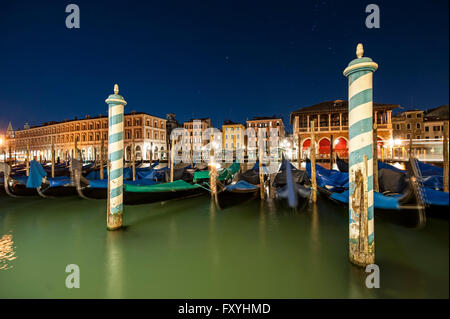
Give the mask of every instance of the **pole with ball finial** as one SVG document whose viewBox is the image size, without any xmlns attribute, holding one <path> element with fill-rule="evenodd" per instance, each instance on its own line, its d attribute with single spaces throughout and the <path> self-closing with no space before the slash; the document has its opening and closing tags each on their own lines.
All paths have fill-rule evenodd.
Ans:
<svg viewBox="0 0 450 319">
<path fill-rule="evenodd" d="M 349 181 L 350 185 L 349 198 L 349 247 L 350 261 L 355 264 L 364 267 L 375 262 L 374 241 L 373 168 L 373 74 L 379 66 L 369 58 L 364 56 L 363 44 L 359 43 L 356 50 L 357 58 L 351 61 L 343 73 L 348 79 L 349 141 Z"/>
<path fill-rule="evenodd" d="M 108 187 L 107 220 L 107 230 L 114 230 L 122 228 L 123 201 L 123 154 L 124 144 L 123 140 L 124 130 L 124 107 L 127 103 L 122 96 L 118 95 L 119 91 L 119 87 L 115 83 L 114 90 L 114 94 L 112 94 L 104 101 L 109 105 L 108 116 Z"/>
</svg>

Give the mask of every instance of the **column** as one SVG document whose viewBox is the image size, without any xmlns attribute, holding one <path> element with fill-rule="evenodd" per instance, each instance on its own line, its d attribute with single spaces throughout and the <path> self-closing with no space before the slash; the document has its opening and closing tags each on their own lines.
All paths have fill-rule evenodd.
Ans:
<svg viewBox="0 0 450 319">
<path fill-rule="evenodd" d="M 122 227 L 123 201 L 123 154 L 124 144 L 123 140 L 124 128 L 123 122 L 124 116 L 124 107 L 126 103 L 122 96 L 118 95 L 119 91 L 117 83 L 114 87 L 114 94 L 112 94 L 104 101 L 109 105 L 108 116 L 109 128 L 108 132 L 109 136 L 108 143 L 108 192 L 107 215 L 107 230 L 115 230 Z"/>
<path fill-rule="evenodd" d="M 343 73 L 348 78 L 349 92 L 349 176 L 350 187 L 349 196 L 349 246 L 350 262 L 362 267 L 375 262 L 374 243 L 374 218 L 373 195 L 373 117 L 373 72 L 379 68 L 377 64 L 367 57 L 363 57 L 364 50 L 362 44 L 358 44 L 356 50 L 357 59 L 352 60 Z"/>
</svg>

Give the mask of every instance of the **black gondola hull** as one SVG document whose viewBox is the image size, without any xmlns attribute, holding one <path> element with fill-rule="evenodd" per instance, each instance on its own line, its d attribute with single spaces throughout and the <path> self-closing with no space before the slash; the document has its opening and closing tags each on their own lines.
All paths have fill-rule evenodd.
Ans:
<svg viewBox="0 0 450 319">
<path fill-rule="evenodd" d="M 36 189 L 34 188 L 27 188 L 26 185 L 20 184 L 13 184 L 12 186 L 8 186 L 11 194 L 17 196 L 37 196 L 38 194 Z"/>
<path fill-rule="evenodd" d="M 71 185 L 66 186 L 48 187 L 48 185 L 43 185 L 40 190 L 43 195 L 51 197 L 58 197 L 75 196 L 77 195 L 77 191 L 75 186 Z"/>
<path fill-rule="evenodd" d="M 167 201 L 176 199 L 180 199 L 193 197 L 200 196 L 207 193 L 206 189 L 198 188 L 183 190 L 172 191 L 154 192 L 132 192 L 124 191 L 124 205 L 136 205 Z"/>
<path fill-rule="evenodd" d="M 260 191 L 259 189 L 253 189 L 251 190 L 241 190 L 225 191 L 227 190 L 222 191 L 217 194 L 217 204 L 221 210 L 232 206 L 238 205 L 247 201 L 257 198 Z"/>
<path fill-rule="evenodd" d="M 86 187 L 81 190 L 84 196 L 90 199 L 106 199 L 107 197 L 107 188 L 98 188 Z"/>
</svg>

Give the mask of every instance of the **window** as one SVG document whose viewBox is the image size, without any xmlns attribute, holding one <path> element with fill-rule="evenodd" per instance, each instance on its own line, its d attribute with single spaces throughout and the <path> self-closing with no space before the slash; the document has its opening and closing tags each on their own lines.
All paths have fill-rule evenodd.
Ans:
<svg viewBox="0 0 450 319">
<path fill-rule="evenodd" d="M 407 114 L 407 118 L 411 118 L 412 116 L 412 114 Z"/>
<path fill-rule="evenodd" d="M 415 137 L 417 138 L 415 139 L 421 139 L 420 135 L 419 135 Z"/>
<path fill-rule="evenodd" d="M 410 134 L 407 134 L 407 139 L 410 139 Z"/>
<path fill-rule="evenodd" d="M 420 123 L 417 123 L 416 126 L 417 129 L 420 129 L 421 126 Z"/>
<path fill-rule="evenodd" d="M 409 130 L 411 128 L 410 124 L 407 124 L 407 129 Z"/>
<path fill-rule="evenodd" d="M 429 127 L 427 125 L 425 128 L 426 133 L 427 132 L 429 132 Z"/>
<path fill-rule="evenodd" d="M 417 116 L 417 118 L 421 118 L 422 116 L 422 114 L 418 113 Z"/>
<path fill-rule="evenodd" d="M 396 127 L 397 130 L 400 130 L 400 124 L 397 124 Z"/>
</svg>

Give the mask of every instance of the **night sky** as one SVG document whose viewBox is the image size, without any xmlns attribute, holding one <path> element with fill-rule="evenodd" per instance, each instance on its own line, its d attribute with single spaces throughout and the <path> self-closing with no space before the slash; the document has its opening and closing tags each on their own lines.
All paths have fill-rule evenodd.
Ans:
<svg viewBox="0 0 450 319">
<path fill-rule="evenodd" d="M 22 128 L 25 121 L 32 125 L 90 115 L 107 114 L 107 106 L 104 101 L 113 91 L 114 82 L 119 84 L 121 93 L 127 101 L 126 112 L 136 110 L 163 117 L 173 111 L 181 122 L 194 117 L 211 117 L 214 125 L 219 126 L 227 119 L 243 122 L 254 116 L 282 115 L 287 124 L 290 111 L 327 100 L 347 99 L 347 82 L 342 72 L 350 60 L 354 59 L 356 44 L 362 41 L 367 55 L 380 65 L 374 76 L 374 98 L 375 102 L 399 104 L 406 108 L 430 108 L 449 103 L 449 30 L 448 1 L 281 1 L 86 1 L 29 1 L 1 0 L 0 13 L 0 129 L 5 129 L 10 120 L 15 128 Z M 365 7 L 371 3 L 379 4 L 381 14 L 381 29 L 367 29 Z M 70 3 L 78 4 L 81 12 L 81 29 L 67 29 L 65 7 Z"/>
</svg>

